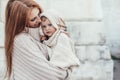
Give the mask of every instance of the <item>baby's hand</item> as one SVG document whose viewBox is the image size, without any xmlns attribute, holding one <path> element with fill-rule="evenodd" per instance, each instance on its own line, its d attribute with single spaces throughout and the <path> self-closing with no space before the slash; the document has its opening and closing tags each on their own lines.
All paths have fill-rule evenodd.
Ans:
<svg viewBox="0 0 120 80">
<path fill-rule="evenodd" d="M 47 39 L 46 36 L 40 36 L 40 41 L 42 42 Z"/>
</svg>

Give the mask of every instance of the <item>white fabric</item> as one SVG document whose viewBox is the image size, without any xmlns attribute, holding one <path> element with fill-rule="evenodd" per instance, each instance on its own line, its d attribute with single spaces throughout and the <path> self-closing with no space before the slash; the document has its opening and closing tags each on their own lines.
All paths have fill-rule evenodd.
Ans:
<svg viewBox="0 0 120 80">
<path fill-rule="evenodd" d="M 55 65 L 63 69 L 68 69 L 70 67 L 78 66 L 79 65 L 79 61 L 75 54 L 74 46 L 71 40 L 66 34 L 62 33 L 60 33 L 58 39 L 56 36 L 57 39 L 56 40 L 57 41 L 56 44 L 54 43 L 55 41 L 54 39 L 50 44 L 49 43 L 48 45 L 46 40 L 45 44 L 51 47 L 52 51 L 52 53 L 49 53 L 50 57 L 50 62 Z"/>
<path fill-rule="evenodd" d="M 14 45 L 12 63 L 12 72 L 11 79 L 9 80 L 68 80 L 66 79 L 65 78 L 67 74 L 66 71 L 63 70 L 58 68 L 59 67 L 53 66 L 48 60 L 47 62 L 46 56 L 49 56 L 46 53 L 47 49 L 46 51 L 45 45 L 44 45 L 37 41 L 33 38 L 27 33 L 22 33 L 18 35 L 17 35 L 14 40 Z"/>
<path fill-rule="evenodd" d="M 26 27 L 26 32 L 28 32 L 35 40 L 40 41 L 40 34 L 39 33 L 40 27 L 38 28 L 30 28 Z"/>
</svg>

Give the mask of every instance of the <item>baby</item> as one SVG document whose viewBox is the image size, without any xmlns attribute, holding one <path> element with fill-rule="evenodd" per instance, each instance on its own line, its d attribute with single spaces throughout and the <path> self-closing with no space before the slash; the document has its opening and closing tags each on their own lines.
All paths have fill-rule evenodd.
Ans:
<svg viewBox="0 0 120 80">
<path fill-rule="evenodd" d="M 48 51 L 49 55 L 50 60 L 49 60 L 53 65 L 57 66 L 62 69 L 66 70 L 71 69 L 71 71 L 73 67 L 78 67 L 79 65 L 79 60 L 76 56 L 74 48 L 74 45 L 72 41 L 69 36 L 68 36 L 64 30 L 66 30 L 65 24 L 62 18 L 55 13 L 51 11 L 45 11 L 47 12 L 43 12 L 40 16 L 41 20 L 41 28 L 43 33 L 45 37 L 45 39 L 43 39 L 43 44 L 47 45 L 52 51 L 53 52 L 49 52 Z"/>
</svg>

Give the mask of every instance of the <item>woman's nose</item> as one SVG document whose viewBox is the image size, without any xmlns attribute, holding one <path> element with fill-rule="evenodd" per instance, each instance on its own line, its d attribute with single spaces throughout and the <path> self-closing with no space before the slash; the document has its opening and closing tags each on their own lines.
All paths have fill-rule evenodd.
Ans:
<svg viewBox="0 0 120 80">
<path fill-rule="evenodd" d="M 38 23 L 42 21 L 41 20 L 40 17 L 37 17 L 37 21 Z"/>
</svg>

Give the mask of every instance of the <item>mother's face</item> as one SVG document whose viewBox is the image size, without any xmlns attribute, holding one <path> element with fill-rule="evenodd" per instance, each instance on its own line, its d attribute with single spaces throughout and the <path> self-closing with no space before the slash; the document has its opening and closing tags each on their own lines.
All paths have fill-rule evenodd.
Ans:
<svg viewBox="0 0 120 80">
<path fill-rule="evenodd" d="M 38 8 L 33 8 L 29 16 L 28 27 L 35 28 L 39 27 L 41 22 L 39 15 L 40 15 L 40 12 Z"/>
</svg>

